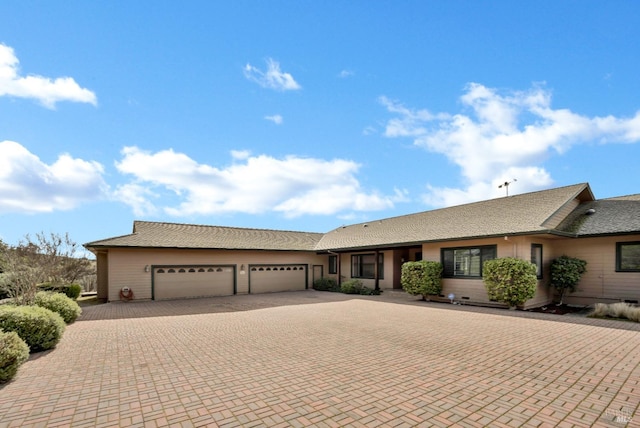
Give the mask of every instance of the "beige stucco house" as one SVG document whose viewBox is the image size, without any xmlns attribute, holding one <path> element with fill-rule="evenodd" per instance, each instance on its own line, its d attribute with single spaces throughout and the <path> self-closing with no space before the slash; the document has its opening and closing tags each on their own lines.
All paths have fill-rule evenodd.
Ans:
<svg viewBox="0 0 640 428">
<path fill-rule="evenodd" d="M 581 280 L 577 291 L 564 299 L 566 303 L 587 304 L 597 302 L 640 301 L 640 194 L 597 201 L 587 183 L 574 185 L 340 227 L 327 233 L 298 232 L 136 221 L 131 234 L 84 244 L 97 256 L 99 297 L 114 301 L 122 298 L 121 288 L 127 287 L 136 299 L 166 299 L 311 289 L 314 279 L 331 276 L 339 281 L 359 277 L 367 287 L 385 289 L 401 289 L 400 274 L 403 262 L 425 259 L 443 262 L 443 294 L 437 297 L 447 301 L 450 293 L 461 303 L 493 305 L 488 299 L 482 280 L 482 263 L 487 259 L 511 256 L 529 260 L 538 266 L 539 279 L 536 296 L 526 303 L 525 308 L 553 302 L 553 290 L 549 285 L 549 265 L 553 259 L 564 254 L 586 260 L 588 270 Z"/>
</svg>

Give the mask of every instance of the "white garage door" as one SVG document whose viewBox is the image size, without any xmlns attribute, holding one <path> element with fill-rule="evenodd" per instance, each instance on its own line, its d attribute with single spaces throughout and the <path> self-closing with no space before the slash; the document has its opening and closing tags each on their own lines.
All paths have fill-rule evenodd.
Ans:
<svg viewBox="0 0 640 428">
<path fill-rule="evenodd" d="M 262 293 L 284 291 L 305 290 L 307 287 L 307 265 L 251 265 L 249 273 L 249 283 L 250 293 Z"/>
<path fill-rule="evenodd" d="M 219 296 L 233 295 L 235 290 L 234 281 L 234 266 L 227 266 L 198 265 L 196 266 L 158 266 L 153 268 L 153 296 L 155 300 L 196 297 Z"/>
</svg>

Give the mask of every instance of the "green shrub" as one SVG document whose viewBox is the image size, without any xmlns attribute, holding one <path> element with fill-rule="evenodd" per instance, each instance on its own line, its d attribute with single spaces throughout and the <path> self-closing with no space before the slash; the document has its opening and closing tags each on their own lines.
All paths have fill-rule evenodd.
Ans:
<svg viewBox="0 0 640 428">
<path fill-rule="evenodd" d="M 380 295 L 381 291 L 379 290 L 373 289 L 366 287 L 362 287 L 360 290 L 359 294 L 362 295 Z"/>
<path fill-rule="evenodd" d="M 363 288 L 363 282 L 357 279 L 351 279 L 342 283 L 340 291 L 343 293 L 348 294 L 360 294 L 360 293 Z"/>
<path fill-rule="evenodd" d="M 339 288 L 335 279 L 329 278 L 321 278 L 314 281 L 313 285 L 313 289 L 321 291 L 339 291 Z"/>
<path fill-rule="evenodd" d="M 81 285 L 74 283 L 70 284 L 66 284 L 64 288 L 64 292 L 66 296 L 74 300 L 76 300 L 80 295 L 83 289 Z"/>
<path fill-rule="evenodd" d="M 71 299 L 76 300 L 80 295 L 82 291 L 82 287 L 78 284 L 73 283 L 69 284 L 57 284 L 46 282 L 48 283 L 44 283 L 38 284 L 38 289 L 42 291 L 52 291 L 64 294 Z"/>
<path fill-rule="evenodd" d="M 48 309 L 59 314 L 67 325 L 75 321 L 82 312 L 82 310 L 79 305 L 75 301 L 63 294 L 49 291 L 41 291 L 36 294 L 34 302 L 35 305 Z"/>
<path fill-rule="evenodd" d="M 60 340 L 65 329 L 65 325 L 64 321 L 60 315 L 47 309 L 37 306 L 22 306 L 0 305 L 0 329 L 17 333 L 26 343 L 29 347 L 31 352 L 37 352 L 49 349 L 55 347 Z"/>
<path fill-rule="evenodd" d="M 422 260 L 424 261 L 407 262 L 402 265 L 401 272 L 401 283 L 402 287 L 408 294 L 415 295 L 422 295 L 424 299 L 428 299 L 428 295 L 437 295 L 441 293 L 442 289 L 442 264 L 439 262 Z"/>
<path fill-rule="evenodd" d="M 29 346 L 21 339 L 17 333 L 13 332 L 4 332 L 0 329 L 0 383 L 6 382 L 12 379 L 15 375 L 20 365 L 21 365 L 29 358 Z"/>
<path fill-rule="evenodd" d="M 587 262 L 583 260 L 564 255 L 552 261 L 551 266 L 551 285 L 560 293 L 560 304 L 562 304 L 564 296 L 566 292 L 572 293 L 576 291 L 576 286 L 580 279 L 582 274 L 586 272 L 586 268 Z"/>
<path fill-rule="evenodd" d="M 490 300 L 505 303 L 512 307 L 522 304 L 529 299 L 534 297 L 537 284 L 537 270 L 536 265 L 528 261 L 510 257 L 487 260 L 483 265 L 483 281 Z"/>
</svg>

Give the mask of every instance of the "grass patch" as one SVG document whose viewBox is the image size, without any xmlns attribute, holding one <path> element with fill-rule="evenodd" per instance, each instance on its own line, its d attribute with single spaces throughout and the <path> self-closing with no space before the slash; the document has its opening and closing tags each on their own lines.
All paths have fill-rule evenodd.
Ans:
<svg viewBox="0 0 640 428">
<path fill-rule="evenodd" d="M 79 306 L 83 307 L 84 306 L 91 306 L 106 303 L 105 299 L 100 299 L 95 295 L 90 295 L 88 296 L 81 296 L 77 298 L 76 302 L 77 302 Z"/>
</svg>

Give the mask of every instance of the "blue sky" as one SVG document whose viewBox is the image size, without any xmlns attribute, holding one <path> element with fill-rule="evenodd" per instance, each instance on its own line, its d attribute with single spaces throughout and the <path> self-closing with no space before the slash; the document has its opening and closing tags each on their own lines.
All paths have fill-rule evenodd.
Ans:
<svg viewBox="0 0 640 428">
<path fill-rule="evenodd" d="M 635 1 L 334 1 L 117 1 L 109 2 L 4 0 L 0 7 L 0 240 L 15 245 L 26 233 L 67 233 L 79 243 L 130 233 L 133 219 L 324 232 L 343 225 L 506 195 L 499 184 L 509 180 L 510 195 L 589 181 L 598 199 L 640 192 L 640 4 Z"/>
</svg>

